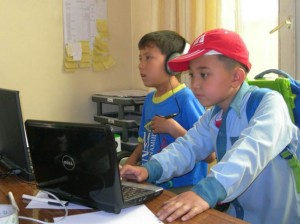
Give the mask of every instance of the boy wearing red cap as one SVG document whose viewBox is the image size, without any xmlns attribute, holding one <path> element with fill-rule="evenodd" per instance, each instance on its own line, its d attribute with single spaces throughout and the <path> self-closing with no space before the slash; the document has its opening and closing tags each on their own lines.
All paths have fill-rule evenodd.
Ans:
<svg viewBox="0 0 300 224">
<path fill-rule="evenodd" d="M 270 91 L 265 94 L 250 120 L 248 120 L 246 108 L 249 98 L 255 87 L 250 86 L 245 82 L 247 74 L 251 68 L 248 51 L 241 37 L 234 32 L 222 29 L 216 29 L 207 32 L 198 37 L 193 43 L 188 53 L 171 60 L 169 64 L 170 68 L 175 71 L 190 70 L 192 90 L 203 106 L 211 107 L 184 137 L 179 138 L 141 167 L 126 166 L 121 169 L 121 175 L 125 178 L 156 183 L 165 181 L 172 177 L 189 171 L 197 161 L 202 160 L 215 151 L 217 155 L 218 163 L 212 167 L 209 175 L 197 183 L 192 189 L 177 196 L 164 203 L 157 215 L 160 219 L 170 222 L 180 217 L 185 221 L 219 203 L 230 203 L 227 213 L 252 223 L 300 223 L 300 193 L 292 170 L 287 161 L 279 155 L 286 148 L 300 160 L 299 130 L 290 119 L 287 107 L 281 95 L 274 91 Z"/>
</svg>

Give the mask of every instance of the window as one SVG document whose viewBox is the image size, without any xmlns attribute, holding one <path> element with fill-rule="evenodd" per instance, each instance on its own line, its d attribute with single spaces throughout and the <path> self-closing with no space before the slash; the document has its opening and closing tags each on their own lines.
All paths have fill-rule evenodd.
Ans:
<svg viewBox="0 0 300 224">
<path fill-rule="evenodd" d="M 283 70 L 295 77 L 296 79 L 300 79 L 300 64 L 299 60 L 300 56 L 300 47 L 296 40 L 299 40 L 300 34 L 300 23 L 297 24 L 300 18 L 299 14 L 300 12 L 299 8 L 300 6 L 300 2 L 295 0 L 279 0 L 279 20 L 278 24 L 284 23 L 278 31 L 279 35 L 279 67 Z M 291 23 L 290 25 L 285 23 L 286 21 Z"/>
<path fill-rule="evenodd" d="M 250 60 L 252 64 L 252 68 L 248 76 L 252 77 L 265 70 L 272 68 L 278 68 L 278 31 L 270 35 L 270 31 L 278 24 L 278 2 L 273 0 L 222 0 L 221 15 L 221 22 L 220 20 L 221 27 L 236 31 L 242 36 L 247 46 L 250 53 Z"/>
</svg>

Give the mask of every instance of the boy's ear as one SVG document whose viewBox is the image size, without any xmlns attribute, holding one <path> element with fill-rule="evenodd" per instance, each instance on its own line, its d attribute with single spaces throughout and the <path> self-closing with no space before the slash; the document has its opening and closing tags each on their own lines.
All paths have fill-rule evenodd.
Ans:
<svg viewBox="0 0 300 224">
<path fill-rule="evenodd" d="M 236 67 L 234 70 L 233 79 L 233 83 L 234 87 L 239 87 L 246 79 L 246 75 L 245 71 L 241 68 L 240 67 Z"/>
</svg>

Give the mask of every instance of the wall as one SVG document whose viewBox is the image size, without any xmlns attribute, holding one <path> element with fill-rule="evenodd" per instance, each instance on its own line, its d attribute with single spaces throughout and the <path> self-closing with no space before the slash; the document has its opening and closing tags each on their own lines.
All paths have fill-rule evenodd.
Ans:
<svg viewBox="0 0 300 224">
<path fill-rule="evenodd" d="M 104 91 L 137 88 L 144 89 L 143 84 L 139 76 L 138 66 L 138 52 L 137 43 L 144 34 L 153 30 L 152 22 L 153 9 L 151 0 L 107 0 L 108 8 L 108 23 L 110 35 L 110 51 L 117 63 L 107 71 L 101 72 L 94 72 L 90 69 L 82 69 L 72 73 L 64 73 L 63 68 L 63 33 L 62 10 L 62 0 L 0 0 L 0 88 L 16 89 L 20 91 L 21 101 L 24 119 L 43 119 L 65 121 L 93 122 L 93 116 L 96 111 L 96 105 L 91 100 L 91 95 L 98 92 Z M 296 53 L 299 59 L 299 45 L 297 45 L 298 53 Z"/>
<path fill-rule="evenodd" d="M 152 8 L 151 6 L 152 4 L 150 0 L 131 0 L 131 8 L 132 18 L 131 22 L 132 32 L 132 82 L 133 86 L 136 86 L 136 88 L 143 88 L 143 83 L 139 75 L 138 65 L 139 61 L 139 56 L 138 43 L 142 36 L 147 33 L 153 31 L 151 25 L 152 27 Z"/>
<path fill-rule="evenodd" d="M 0 88 L 15 89 L 20 91 L 21 103 L 23 114 L 23 119 L 40 119 L 64 121 L 93 122 L 93 116 L 96 111 L 96 105 L 91 100 L 91 95 L 98 92 L 133 88 L 135 78 L 132 74 L 132 67 L 131 6 L 131 0 L 107 0 L 108 6 L 108 23 L 110 35 L 110 51 L 117 63 L 107 71 L 101 72 L 94 72 L 90 69 L 82 69 L 72 73 L 64 73 L 63 68 L 63 32 L 62 9 L 62 0 L 0 0 Z"/>
<path fill-rule="evenodd" d="M 295 11 L 296 19 L 295 17 L 296 34 L 296 71 L 295 78 L 298 80 L 300 80 L 300 42 L 299 44 L 300 36 L 300 1 L 295 1 L 296 7 L 295 6 Z"/>
</svg>

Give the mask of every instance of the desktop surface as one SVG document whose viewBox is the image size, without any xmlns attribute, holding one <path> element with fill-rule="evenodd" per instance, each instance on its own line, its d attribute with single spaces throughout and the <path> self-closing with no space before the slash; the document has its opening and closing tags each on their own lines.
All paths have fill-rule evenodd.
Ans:
<svg viewBox="0 0 300 224">
<path fill-rule="evenodd" d="M 30 217 L 38 219 L 45 221 L 53 222 L 53 217 L 64 216 L 64 210 L 31 209 L 26 209 L 27 204 L 22 198 L 22 194 L 35 195 L 37 194 L 38 190 L 35 185 L 35 182 L 30 183 L 26 183 L 12 176 L 10 176 L 0 180 L 0 204 L 10 204 L 7 196 L 8 192 L 12 192 L 18 205 L 20 209 L 19 215 Z M 228 215 L 224 213 L 211 209 L 198 215 L 192 219 L 186 222 L 182 222 L 181 220 L 177 220 L 171 223 L 184 223 L 191 224 L 195 223 L 218 224 L 239 224 L 248 223 Z M 166 190 L 162 194 L 156 198 L 146 203 L 146 205 L 154 214 L 158 212 L 161 204 L 165 201 L 171 198 L 174 194 Z M 69 215 L 82 214 L 87 212 L 91 212 L 91 210 L 68 210 Z M 33 224 L 37 222 L 23 220 L 19 220 L 20 224 Z"/>
</svg>

